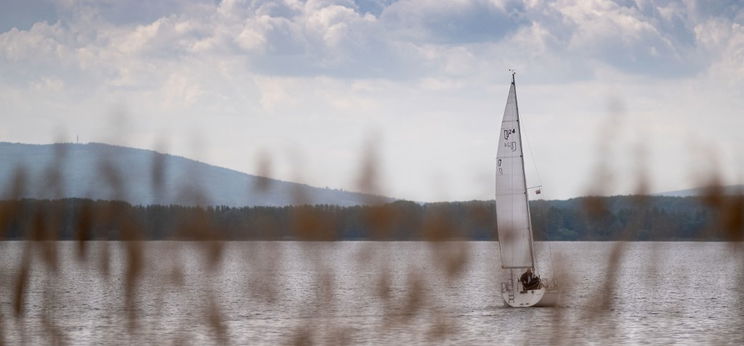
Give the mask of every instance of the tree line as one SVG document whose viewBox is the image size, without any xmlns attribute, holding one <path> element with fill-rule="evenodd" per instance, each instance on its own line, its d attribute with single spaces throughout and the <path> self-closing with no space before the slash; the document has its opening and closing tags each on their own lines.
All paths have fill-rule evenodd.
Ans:
<svg viewBox="0 0 744 346">
<path fill-rule="evenodd" d="M 494 201 L 480 201 L 425 203 L 401 201 L 378 205 L 343 207 L 332 205 L 313 205 L 270 207 L 199 207 L 151 205 L 147 206 L 130 205 L 125 202 L 78 199 L 42 200 L 25 199 L 0 201 L 0 238 L 8 240 L 26 239 L 41 240 L 165 240 L 169 239 L 186 240 L 448 240 L 452 239 L 497 240 Z M 728 240 L 727 234 L 717 231 L 731 226 L 723 223 L 739 218 L 739 229 L 744 217 L 744 202 L 740 196 L 720 197 L 728 200 L 726 211 L 702 199 L 689 197 L 630 196 L 585 197 L 559 201 L 538 200 L 530 202 L 534 240 L 573 241 L 589 240 L 596 241 L 620 240 L 657 241 L 692 240 Z"/>
</svg>

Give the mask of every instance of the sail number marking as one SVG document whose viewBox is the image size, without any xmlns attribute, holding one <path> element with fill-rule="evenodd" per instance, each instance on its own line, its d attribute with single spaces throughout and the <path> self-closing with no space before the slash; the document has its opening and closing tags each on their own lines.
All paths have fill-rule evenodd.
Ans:
<svg viewBox="0 0 744 346">
<path fill-rule="evenodd" d="M 514 153 L 517 149 L 517 145 L 516 141 L 508 141 L 511 135 L 516 133 L 516 129 L 512 128 L 513 129 L 504 129 L 504 147 L 509 148 Z"/>
<path fill-rule="evenodd" d="M 511 134 L 517 133 L 516 132 L 516 130 L 512 128 L 513 129 L 505 129 L 504 132 L 504 140 L 508 140 Z"/>
</svg>

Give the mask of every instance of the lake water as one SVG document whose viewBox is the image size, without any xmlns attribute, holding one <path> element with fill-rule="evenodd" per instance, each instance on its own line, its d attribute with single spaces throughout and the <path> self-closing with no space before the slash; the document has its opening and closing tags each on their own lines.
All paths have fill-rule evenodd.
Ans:
<svg viewBox="0 0 744 346">
<path fill-rule="evenodd" d="M 560 308 L 504 308 L 500 293 L 499 245 L 494 242 L 232 242 L 221 244 L 169 242 L 126 243 L 116 242 L 90 242 L 81 253 L 76 242 L 38 243 L 0 241 L 0 343 L 141 344 L 270 344 L 295 343 L 338 344 L 557 344 L 593 343 L 598 344 L 700 344 L 744 344 L 744 263 L 741 251 L 726 243 L 655 243 L 555 242 L 537 244 L 540 275 L 557 279 L 564 292 Z M 25 270 L 28 280 L 20 280 Z"/>
</svg>

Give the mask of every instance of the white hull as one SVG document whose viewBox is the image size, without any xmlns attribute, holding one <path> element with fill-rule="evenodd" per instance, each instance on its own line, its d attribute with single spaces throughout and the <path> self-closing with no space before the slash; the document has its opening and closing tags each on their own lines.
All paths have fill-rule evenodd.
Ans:
<svg viewBox="0 0 744 346">
<path fill-rule="evenodd" d="M 501 292 L 505 305 L 512 307 L 553 307 L 559 305 L 560 291 L 555 287 L 547 288 L 543 286 L 538 289 L 522 291 L 520 282 L 506 282 L 502 284 Z M 515 290 L 511 289 L 514 287 L 518 288 Z"/>
<path fill-rule="evenodd" d="M 502 296 L 505 302 L 508 306 L 515 307 L 529 307 L 537 305 L 543 298 L 545 293 L 545 288 L 540 288 L 535 290 L 521 291 L 512 292 L 508 290 L 502 290 Z"/>
</svg>

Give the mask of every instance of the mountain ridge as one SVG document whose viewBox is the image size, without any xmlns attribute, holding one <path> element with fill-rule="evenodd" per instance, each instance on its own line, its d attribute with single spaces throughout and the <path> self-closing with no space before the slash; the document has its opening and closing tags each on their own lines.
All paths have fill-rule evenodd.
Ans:
<svg viewBox="0 0 744 346">
<path fill-rule="evenodd" d="M 73 143 L 33 144 L 0 142 L 0 191 L 5 197 L 49 199 L 64 198 L 85 198 L 105 200 L 121 200 L 134 205 L 220 205 L 233 207 L 256 206 L 284 206 L 306 204 L 326 204 L 343 206 L 360 205 L 391 202 L 392 198 L 336 189 L 315 187 L 311 185 L 258 176 L 180 156 L 151 150 L 101 143 Z M 22 186 L 15 186 L 15 181 L 23 182 Z M 14 187 L 18 196 L 13 196 Z"/>
<path fill-rule="evenodd" d="M 702 196 L 709 192 L 710 189 L 706 187 L 695 187 L 693 188 L 663 192 L 652 194 L 655 196 L 680 197 L 689 197 Z M 739 184 L 737 185 L 729 185 L 719 186 L 719 193 L 726 195 L 744 194 L 744 185 Z"/>
</svg>

